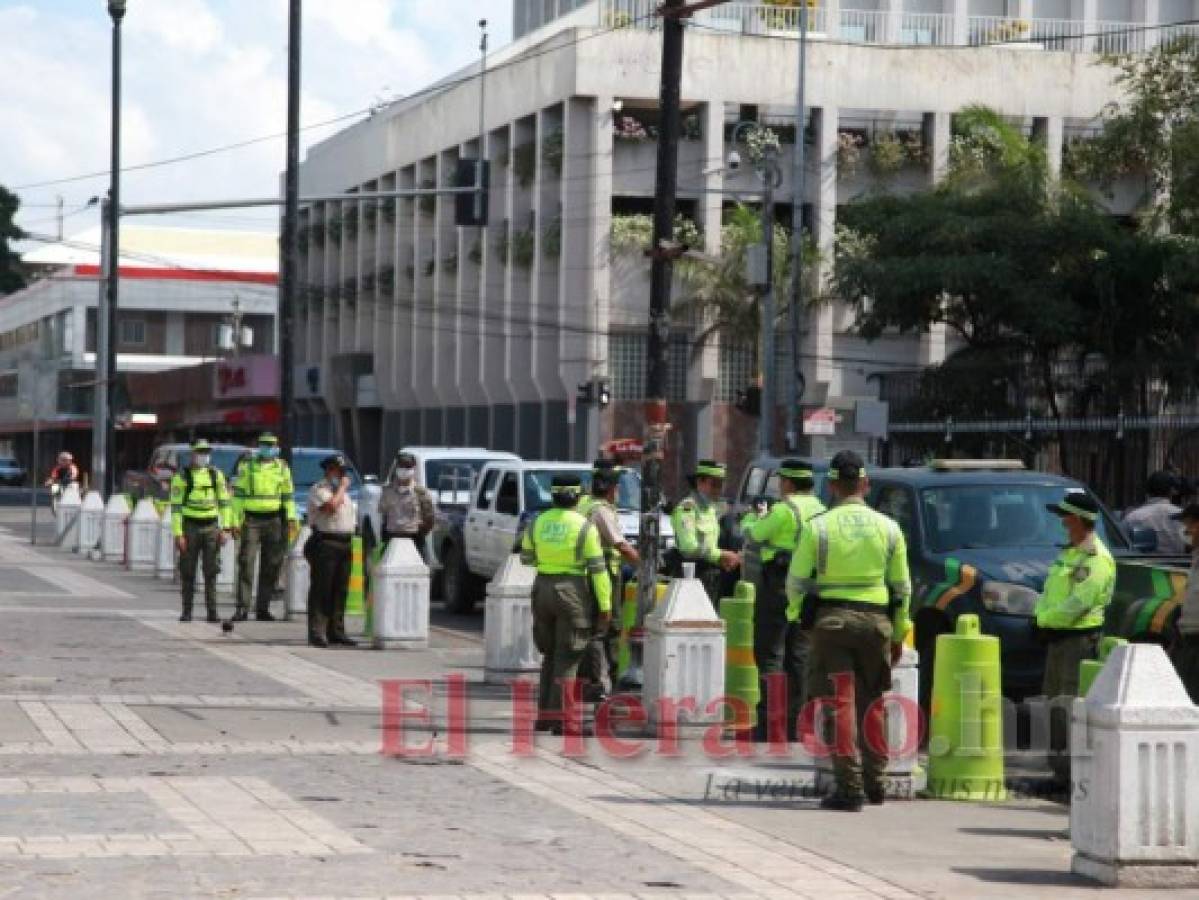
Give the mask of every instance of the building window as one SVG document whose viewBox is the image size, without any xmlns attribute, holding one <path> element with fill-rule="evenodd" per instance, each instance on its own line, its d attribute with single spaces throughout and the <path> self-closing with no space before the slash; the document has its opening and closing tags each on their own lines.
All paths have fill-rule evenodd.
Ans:
<svg viewBox="0 0 1199 900">
<path fill-rule="evenodd" d="M 615 332 L 609 335 L 608 345 L 610 386 L 613 400 L 640 400 L 645 398 L 646 385 L 647 335 L 643 332 Z M 689 343 L 685 334 L 672 334 L 668 353 L 667 398 L 669 402 L 685 402 L 687 379 L 689 363 Z"/>
<path fill-rule="evenodd" d="M 121 343 L 124 345 L 144 345 L 146 342 L 146 324 L 144 320 L 138 319 L 124 319 L 120 321 L 121 331 Z"/>
<path fill-rule="evenodd" d="M 738 393 L 750 385 L 757 374 L 754 357 L 754 348 L 750 346 L 737 346 L 721 343 L 719 353 L 718 381 L 716 402 L 730 403 L 735 401 Z"/>
</svg>

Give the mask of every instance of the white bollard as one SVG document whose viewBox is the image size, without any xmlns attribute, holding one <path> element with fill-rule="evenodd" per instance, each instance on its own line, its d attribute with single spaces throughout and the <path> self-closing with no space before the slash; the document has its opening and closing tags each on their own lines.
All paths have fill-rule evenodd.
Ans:
<svg viewBox="0 0 1199 900">
<path fill-rule="evenodd" d="M 542 658 L 533 641 L 532 608 L 532 586 L 537 573 L 535 569 L 522 563 L 519 554 L 511 554 L 487 586 L 484 625 L 485 662 L 484 681 L 489 684 L 504 683 L 516 679 L 535 678 L 539 672 Z"/>
<path fill-rule="evenodd" d="M 88 491 L 82 502 L 76 544 L 74 548 L 78 553 L 87 554 L 100 544 L 103 532 L 103 524 L 105 505 L 102 495 L 97 491 Z"/>
<path fill-rule="evenodd" d="M 126 549 L 126 525 L 130 515 L 130 511 L 124 495 L 117 493 L 110 498 L 104 511 L 101 544 L 102 559 L 107 562 L 123 563 Z"/>
<path fill-rule="evenodd" d="M 157 529 L 157 549 L 155 565 L 155 574 L 158 579 L 166 581 L 173 581 L 176 565 L 176 552 L 175 541 L 172 531 L 172 515 L 169 505 L 163 512 Z"/>
<path fill-rule="evenodd" d="M 430 573 L 413 541 L 406 538 L 392 538 L 372 574 L 372 627 L 371 644 L 376 649 L 406 648 L 419 649 L 428 647 L 430 615 Z"/>
<path fill-rule="evenodd" d="M 79 520 L 82 506 L 82 499 L 78 485 L 73 483 L 66 486 L 58 502 L 55 519 L 55 538 L 59 546 L 74 548 L 78 539 Z"/>
<path fill-rule="evenodd" d="M 310 566 L 303 554 L 304 547 L 311 534 L 311 529 L 305 525 L 289 551 L 285 571 L 285 616 L 288 620 L 300 616 L 307 616 L 307 600 L 310 583 Z"/>
<path fill-rule="evenodd" d="M 685 712 L 673 717 L 678 725 L 707 725 L 723 721 L 724 705 L 713 702 L 724 695 L 725 675 L 725 624 L 716 613 L 701 582 L 694 578 L 672 579 L 664 599 L 645 620 L 646 630 L 643 699 L 651 730 L 657 730 L 664 701 L 694 706 L 694 713 Z"/>
<path fill-rule="evenodd" d="M 129 518 L 127 540 L 126 567 L 132 571 L 151 572 L 155 569 L 158 552 L 159 532 L 161 520 L 152 500 L 144 498 L 139 500 Z"/>
<path fill-rule="evenodd" d="M 219 569 L 216 584 L 217 594 L 226 596 L 236 595 L 236 573 L 239 541 L 228 540 L 220 547 L 219 562 Z"/>
<path fill-rule="evenodd" d="M 1199 707 L 1192 704 L 1182 683 L 1161 646 L 1132 643 L 1114 648 L 1085 698 L 1077 698 L 1073 703 L 1071 735 L 1072 797 L 1070 812 L 1073 872 L 1111 886 L 1151 888 L 1199 887 Z"/>
</svg>

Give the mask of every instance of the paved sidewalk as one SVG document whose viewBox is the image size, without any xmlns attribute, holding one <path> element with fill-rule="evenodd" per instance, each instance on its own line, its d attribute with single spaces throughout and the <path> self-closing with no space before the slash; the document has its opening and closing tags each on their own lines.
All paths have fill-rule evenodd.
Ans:
<svg viewBox="0 0 1199 900">
<path fill-rule="evenodd" d="M 305 645 L 303 623 L 244 623 L 231 639 L 205 623 L 177 623 L 177 595 L 171 585 L 51 548 L 32 548 L 16 511 L 0 512 L 0 896 L 42 897 L 335 896 L 415 896 L 810 897 L 858 898 L 1079 896 L 1094 889 L 1070 875 L 1066 807 L 1038 800 L 1005 804 L 891 803 L 856 816 L 821 812 L 799 790 L 812 776 L 804 759 L 709 760 L 689 741 L 682 758 L 611 759 L 592 741 L 583 759 L 562 756 L 561 741 L 539 736 L 535 755 L 516 758 L 510 748 L 511 705 L 507 691 L 483 686 L 480 621 L 438 614 L 428 651 L 315 650 Z M 440 677 L 460 673 L 469 681 L 470 746 L 466 758 L 397 759 L 381 755 L 380 679 Z M 444 688 L 431 702 L 438 745 L 444 746 Z M 428 735 L 417 727 L 407 738 L 414 743 Z"/>
</svg>

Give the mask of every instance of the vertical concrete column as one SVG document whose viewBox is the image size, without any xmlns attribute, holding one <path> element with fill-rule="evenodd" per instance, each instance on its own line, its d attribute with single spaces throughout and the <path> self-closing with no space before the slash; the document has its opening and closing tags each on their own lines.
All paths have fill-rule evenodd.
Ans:
<svg viewBox="0 0 1199 900">
<path fill-rule="evenodd" d="M 724 188 L 723 168 L 726 152 L 724 137 L 725 105 L 724 100 L 713 100 L 705 104 L 703 111 L 703 134 L 705 147 L 703 169 L 711 171 L 703 177 L 704 194 L 699 197 L 699 223 L 704 233 L 705 252 L 712 255 L 720 254 L 723 196 L 718 192 Z M 715 456 L 714 441 L 715 426 L 713 405 L 719 366 L 719 338 L 709 341 L 699 355 L 693 357 L 688 374 L 687 399 L 695 405 L 695 440 L 696 458 L 710 458 Z"/>
<path fill-rule="evenodd" d="M 948 169 L 950 144 L 952 133 L 952 114 L 947 112 L 933 112 L 922 115 L 924 143 L 929 155 L 929 183 L 934 185 L 943 179 Z M 920 336 L 918 363 L 923 366 L 937 365 L 945 360 L 947 349 L 947 329 L 944 323 L 936 323 Z"/>
<path fill-rule="evenodd" d="M 951 44 L 959 46 L 969 45 L 969 0 L 943 0 L 943 10 L 945 14 L 952 16 L 952 20 L 950 28 Z"/>
<path fill-rule="evenodd" d="M 608 342 L 611 314 L 611 256 L 610 247 L 614 141 L 613 135 L 614 97 L 605 95 L 588 102 L 583 111 L 587 118 L 587 127 L 585 157 L 590 160 L 590 180 L 582 182 L 583 188 L 576 199 L 580 207 L 575 214 L 585 214 L 592 230 L 588 236 L 586 265 L 589 275 L 593 313 L 589 324 L 593 330 L 588 355 L 591 368 L 608 376 L 612 375 Z M 587 453 L 595 454 L 599 445 L 607 436 L 603 434 L 602 415 L 597 405 L 587 410 L 585 460 Z"/>
<path fill-rule="evenodd" d="M 1097 0 L 1070 0 L 1071 18 L 1079 22 L 1079 33 L 1087 36 L 1080 39 L 1073 50 L 1084 52 L 1094 52 L 1096 43 L 1094 35 L 1097 28 Z"/>
<path fill-rule="evenodd" d="M 838 183 L 837 159 L 839 108 L 826 106 L 812 110 L 813 126 L 816 134 L 811 182 L 814 192 L 810 196 L 813 207 L 814 235 L 821 258 L 817 268 L 817 276 L 823 287 L 832 271 Z M 808 330 L 801 343 L 801 351 L 806 358 L 804 367 L 808 383 L 808 398 L 820 399 L 828 393 L 836 377 L 836 368 L 832 365 L 835 312 L 833 303 L 825 303 L 808 314 Z"/>
<path fill-rule="evenodd" d="M 885 44 L 900 44 L 901 26 L 903 15 L 903 0 L 883 0 L 879 8 L 886 12 L 885 22 L 883 32 L 883 39 Z"/>
<path fill-rule="evenodd" d="M 1034 17 L 1033 6 L 1033 0 L 1016 0 L 1015 5 L 1015 17 L 1019 20 L 1029 24 L 1031 28 L 1031 21 Z"/>
<path fill-rule="evenodd" d="M 841 6 L 841 0 L 828 0 L 809 13 L 809 31 L 823 32 L 830 39 L 836 39 L 840 37 Z M 823 22 L 817 17 L 823 16 Z"/>
<path fill-rule="evenodd" d="M 1131 20 L 1135 25 L 1144 26 L 1152 26 L 1157 24 L 1161 21 L 1160 0 L 1131 0 Z M 1129 37 L 1136 42 L 1132 49 L 1141 50 L 1151 50 L 1161 42 L 1161 33 L 1158 29 L 1147 29 Z"/>
<path fill-rule="evenodd" d="M 1055 180 L 1060 177 L 1063 148 L 1063 134 L 1064 126 L 1062 117 L 1036 117 L 1033 121 L 1033 138 L 1044 146 L 1050 175 Z"/>
</svg>

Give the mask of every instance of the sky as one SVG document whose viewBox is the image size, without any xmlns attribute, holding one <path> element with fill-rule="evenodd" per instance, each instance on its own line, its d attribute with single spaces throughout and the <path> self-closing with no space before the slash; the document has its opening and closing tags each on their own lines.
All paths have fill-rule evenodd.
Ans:
<svg viewBox="0 0 1199 900">
<path fill-rule="evenodd" d="M 135 165 L 283 132 L 286 126 L 287 0 L 129 0 L 123 28 L 122 166 Z M 86 203 L 107 189 L 108 175 L 56 185 L 36 184 L 109 169 L 111 23 L 104 0 L 0 0 L 0 55 L 6 75 L 0 80 L 0 182 L 23 200 L 17 223 L 29 233 L 54 235 L 57 199 L 63 197 L 67 236 L 98 224 L 98 213 Z M 511 0 L 304 0 L 301 125 L 323 122 L 418 89 L 478 58 L 479 18 L 487 18 L 492 49 L 510 42 Z M 122 176 L 122 203 L 276 195 L 286 147 L 281 137 L 238 150 Z M 159 220 L 177 227 L 276 229 L 274 211 L 258 210 L 173 215 Z M 346 126 L 351 121 L 302 132 L 302 149 Z"/>
</svg>

